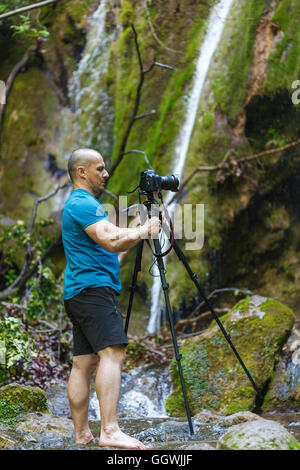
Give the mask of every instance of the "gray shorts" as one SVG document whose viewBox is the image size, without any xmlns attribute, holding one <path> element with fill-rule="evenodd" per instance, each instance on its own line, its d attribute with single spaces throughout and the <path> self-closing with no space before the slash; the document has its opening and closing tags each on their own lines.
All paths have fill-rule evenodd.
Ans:
<svg viewBox="0 0 300 470">
<path fill-rule="evenodd" d="M 73 356 L 95 353 L 102 349 L 109 346 L 123 344 L 125 347 L 128 343 L 123 326 L 123 321 L 116 293 L 112 288 L 105 286 L 93 288 L 85 288 L 79 294 L 68 300 L 64 300 L 65 310 L 71 321 L 73 326 Z"/>
</svg>

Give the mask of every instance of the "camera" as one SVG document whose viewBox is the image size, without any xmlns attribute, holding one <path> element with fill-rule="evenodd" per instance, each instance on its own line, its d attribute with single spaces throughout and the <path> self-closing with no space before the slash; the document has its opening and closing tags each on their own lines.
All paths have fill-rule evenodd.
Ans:
<svg viewBox="0 0 300 470">
<path fill-rule="evenodd" d="M 173 174 L 169 176 L 160 176 L 153 170 L 146 170 L 141 173 L 140 183 L 139 184 L 140 189 L 146 193 L 153 192 L 158 192 L 162 190 L 169 190 L 173 192 L 178 192 L 179 181 L 178 177 Z"/>
</svg>

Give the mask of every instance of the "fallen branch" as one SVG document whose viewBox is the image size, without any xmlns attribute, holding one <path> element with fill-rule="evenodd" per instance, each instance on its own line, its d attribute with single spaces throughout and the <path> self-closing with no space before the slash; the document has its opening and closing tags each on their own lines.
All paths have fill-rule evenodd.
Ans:
<svg viewBox="0 0 300 470">
<path fill-rule="evenodd" d="M 7 12 L 0 15 L 0 20 L 9 17 L 25 12 L 38 8 L 40 8 L 49 4 L 56 3 L 57 0 L 44 0 L 44 1 L 34 4 L 29 5 L 18 9 Z"/>
<path fill-rule="evenodd" d="M 211 316 L 213 314 L 209 311 L 207 311 L 202 313 L 196 317 L 191 318 L 189 317 L 185 319 L 179 320 L 176 322 L 175 326 L 175 330 L 179 330 L 182 326 L 189 325 L 192 323 L 197 323 L 197 322 L 202 320 L 207 317 Z M 220 316 L 227 313 L 230 309 L 225 308 L 221 309 L 219 309 L 215 308 L 214 311 Z"/>
<path fill-rule="evenodd" d="M 235 161 L 240 162 L 249 161 L 255 159 L 271 154 L 280 152 L 292 147 L 299 145 L 300 145 L 300 139 L 298 139 L 298 140 L 291 143 L 285 145 L 281 147 L 261 152 L 257 154 L 252 155 L 238 159 Z"/>
<path fill-rule="evenodd" d="M 229 287 L 231 288 L 226 288 L 216 289 L 209 294 L 206 298 L 208 300 L 213 297 L 217 294 L 225 292 L 232 292 L 239 293 L 247 295 L 253 295 L 253 292 L 247 289 L 241 289 L 233 287 Z M 202 302 L 198 304 L 196 308 L 192 311 L 188 318 L 190 318 L 198 312 L 206 303 L 207 302 L 203 301 Z M 207 313 L 205 312 L 204 311 L 203 315 Z"/>
<path fill-rule="evenodd" d="M 177 191 L 168 203 L 169 206 L 174 200 L 178 199 L 178 198 L 187 184 L 193 177 L 197 173 L 201 171 L 217 171 L 226 168 L 230 164 L 230 160 L 225 159 L 218 164 L 211 166 L 199 166 L 195 167 L 187 177 L 183 179 L 178 188 L 178 193 Z M 278 148 L 272 149 L 255 154 L 248 156 L 235 159 L 235 163 L 237 164 L 257 159 L 261 158 L 261 157 L 281 152 L 287 149 L 291 148 L 295 146 L 300 145 L 300 139 L 295 141 Z"/>
</svg>

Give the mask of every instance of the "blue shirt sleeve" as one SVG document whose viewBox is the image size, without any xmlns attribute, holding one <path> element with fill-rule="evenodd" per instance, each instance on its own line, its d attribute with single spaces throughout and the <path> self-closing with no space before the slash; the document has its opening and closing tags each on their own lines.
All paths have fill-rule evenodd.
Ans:
<svg viewBox="0 0 300 470">
<path fill-rule="evenodd" d="M 80 198 L 80 201 L 74 201 L 74 204 L 72 204 L 71 213 L 72 218 L 79 224 L 82 229 L 84 229 L 89 226 L 99 221 L 107 218 L 107 216 L 103 209 L 101 204 L 95 199 L 91 196 L 92 197 L 88 197 Z"/>
</svg>

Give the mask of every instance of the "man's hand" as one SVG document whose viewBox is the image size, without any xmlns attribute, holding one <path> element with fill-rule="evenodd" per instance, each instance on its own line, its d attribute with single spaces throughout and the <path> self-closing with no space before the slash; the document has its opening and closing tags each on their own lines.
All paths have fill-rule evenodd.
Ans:
<svg viewBox="0 0 300 470">
<path fill-rule="evenodd" d="M 161 228 L 161 223 L 158 217 L 156 216 L 155 216 L 148 219 L 147 220 L 143 226 L 140 228 L 145 230 L 145 235 L 147 236 L 143 236 L 143 238 L 154 237 L 160 232 Z"/>
</svg>

